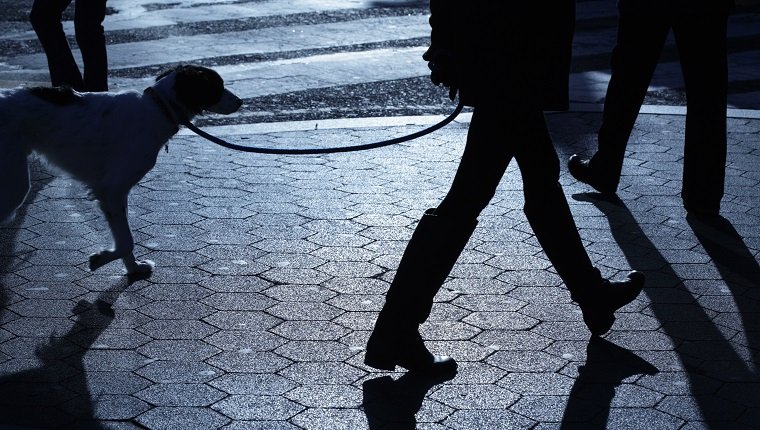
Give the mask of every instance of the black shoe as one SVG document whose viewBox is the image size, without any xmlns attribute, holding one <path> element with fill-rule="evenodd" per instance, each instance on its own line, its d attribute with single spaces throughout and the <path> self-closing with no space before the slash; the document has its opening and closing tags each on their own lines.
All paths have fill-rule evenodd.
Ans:
<svg viewBox="0 0 760 430">
<path fill-rule="evenodd" d="M 569 158 L 568 165 L 568 170 L 575 179 L 591 186 L 597 191 L 606 195 L 613 195 L 616 193 L 617 185 L 605 181 L 596 173 L 590 168 L 589 160 L 581 158 L 578 154 L 574 154 Z"/>
<path fill-rule="evenodd" d="M 644 273 L 633 271 L 627 275 L 627 279 L 622 281 L 611 281 L 602 279 L 602 284 L 595 288 L 590 288 L 574 298 L 578 303 L 582 311 L 584 321 L 593 336 L 601 336 L 610 330 L 615 320 L 614 312 L 636 299 L 643 289 L 645 278 Z"/>
<path fill-rule="evenodd" d="M 393 371 L 397 365 L 411 372 L 430 374 L 446 374 L 457 373 L 457 362 L 449 356 L 440 356 L 432 354 L 426 347 L 417 329 L 404 333 L 400 330 L 395 333 L 376 329 L 371 335 L 367 345 L 364 362 L 368 366 L 382 370 Z"/>
</svg>

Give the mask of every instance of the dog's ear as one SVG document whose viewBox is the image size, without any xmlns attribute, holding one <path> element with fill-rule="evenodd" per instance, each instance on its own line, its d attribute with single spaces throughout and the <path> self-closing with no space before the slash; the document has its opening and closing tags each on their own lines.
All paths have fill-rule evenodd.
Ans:
<svg viewBox="0 0 760 430">
<path fill-rule="evenodd" d="M 223 80 L 219 74 L 212 70 L 204 67 L 194 66 L 180 66 L 175 69 L 176 75 L 174 89 L 178 101 L 194 114 L 199 114 L 205 109 L 216 104 L 220 99 L 224 91 L 224 85 Z"/>
</svg>

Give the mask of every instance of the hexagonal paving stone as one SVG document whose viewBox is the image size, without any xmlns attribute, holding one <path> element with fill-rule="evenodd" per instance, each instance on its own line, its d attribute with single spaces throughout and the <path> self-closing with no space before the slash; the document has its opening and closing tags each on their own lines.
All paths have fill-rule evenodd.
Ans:
<svg viewBox="0 0 760 430">
<path fill-rule="evenodd" d="M 186 339 L 201 339 L 215 333 L 218 329 L 201 321 L 184 319 L 182 320 L 154 320 L 138 328 L 139 331 L 155 339 L 173 339 L 177 340 Z"/>
<path fill-rule="evenodd" d="M 254 330 L 266 330 L 280 324 L 283 320 L 263 312 L 222 311 L 218 311 L 203 320 L 216 327 L 223 329 L 243 330 L 247 329 Z"/>
<path fill-rule="evenodd" d="M 305 410 L 291 419 L 294 423 L 304 428 L 308 428 L 312 430 L 368 430 L 369 428 L 366 415 L 357 409 L 333 408 L 313 408 Z"/>
<path fill-rule="evenodd" d="M 203 407 L 208 406 L 224 398 L 226 394 L 203 383 L 184 383 L 180 384 L 157 384 L 150 386 L 135 394 L 135 396 L 149 403 L 168 407 L 183 406 L 199 406 Z"/>
<path fill-rule="evenodd" d="M 230 352 L 225 351 L 210 358 L 206 362 L 216 367 L 229 372 L 253 372 L 257 373 L 272 372 L 276 372 L 290 365 L 292 361 L 285 357 L 275 353 L 264 351 L 252 351 L 243 350 Z"/>
<path fill-rule="evenodd" d="M 90 350 L 85 353 L 83 360 L 84 367 L 89 371 L 133 371 L 143 366 L 146 362 L 146 357 L 136 352 L 129 350 Z"/>
<path fill-rule="evenodd" d="M 220 352 L 220 349 L 200 340 L 192 339 L 194 340 L 154 340 L 138 348 L 137 351 L 151 359 L 178 361 L 202 361 Z"/>
<path fill-rule="evenodd" d="M 323 303 L 303 302 L 284 302 L 275 305 L 267 309 L 267 313 L 281 318 L 288 321 L 328 321 L 344 312 L 332 306 Z"/>
<path fill-rule="evenodd" d="M 90 395 L 96 397 L 103 394 L 121 394 L 126 395 L 133 394 L 151 385 L 150 381 L 130 371 L 88 371 L 86 379 L 87 388 Z"/>
<path fill-rule="evenodd" d="M 234 373 L 230 374 L 226 374 L 207 383 L 220 390 L 230 394 L 246 395 L 257 395 L 274 396 L 281 395 L 294 388 L 297 385 L 292 381 L 279 375 L 269 374 L 241 373 Z"/>
<path fill-rule="evenodd" d="M 215 276 L 200 280 L 198 284 L 216 292 L 241 292 L 245 293 L 252 292 L 260 292 L 270 287 L 273 283 L 255 276 Z"/>
<path fill-rule="evenodd" d="M 175 301 L 192 300 L 196 301 L 213 293 L 211 290 L 195 284 L 163 284 L 157 285 L 153 284 L 142 289 L 139 293 L 150 300 L 157 301 L 165 300 L 168 301 L 177 300 Z"/>
<path fill-rule="evenodd" d="M 328 321 L 286 321 L 270 330 L 284 338 L 294 340 L 336 340 L 350 332 L 345 328 Z"/>
<path fill-rule="evenodd" d="M 474 312 L 463 319 L 464 322 L 483 329 L 527 330 L 538 324 L 539 320 L 522 314 L 517 312 Z"/>
<path fill-rule="evenodd" d="M 319 285 L 275 285 L 263 291 L 267 296 L 279 301 L 284 301 L 288 302 L 293 301 L 323 302 L 337 295 L 334 291 Z"/>
<path fill-rule="evenodd" d="M 75 305 L 75 303 L 69 300 L 25 299 L 12 304 L 7 308 L 20 315 L 26 317 L 57 317 L 64 318 L 70 316 Z"/>
<path fill-rule="evenodd" d="M 519 395 L 507 389 L 498 386 L 487 384 L 469 384 L 467 385 L 444 385 L 433 393 L 430 397 L 444 404 L 446 404 L 458 410 L 507 409 L 519 399 Z"/>
<path fill-rule="evenodd" d="M 218 332 L 204 339 L 206 343 L 213 345 L 225 351 L 270 351 L 287 342 L 288 340 L 284 338 L 263 329 L 252 329 L 248 330 L 226 330 Z"/>
<path fill-rule="evenodd" d="M 56 337 L 60 337 L 68 333 L 75 332 L 82 327 L 75 325 L 75 322 L 67 318 L 17 318 L 17 319 L 4 323 L 2 328 L 13 334 L 18 336 L 35 337 L 41 337 L 46 338 L 49 336 Z"/>
<path fill-rule="evenodd" d="M 112 329 L 108 328 L 104 330 L 99 328 L 93 329 L 85 329 L 67 338 L 73 342 L 83 347 L 90 347 L 93 349 L 134 349 L 150 341 L 151 338 L 140 333 L 132 329 Z M 93 342 L 94 335 L 96 337 Z"/>
<path fill-rule="evenodd" d="M 283 420 L 288 419 L 295 415 L 304 409 L 304 407 L 285 398 L 277 396 L 247 395 L 232 395 L 212 405 L 212 408 L 221 413 L 234 419 L 251 420 Z"/>
<path fill-rule="evenodd" d="M 238 258 L 231 260 L 212 260 L 197 267 L 213 275 L 226 276 L 236 276 L 257 275 L 270 269 L 270 266 L 258 262 L 254 260 L 248 260 L 240 258 Z"/>
<path fill-rule="evenodd" d="M 185 300 L 165 300 L 161 301 L 154 301 L 138 309 L 140 312 L 154 319 L 200 319 L 213 313 L 215 309 L 211 307 L 195 301 Z"/>
<path fill-rule="evenodd" d="M 138 423 L 148 428 L 158 430 L 171 430 L 197 428 L 206 428 L 211 429 L 220 427 L 230 421 L 230 419 L 208 408 L 192 407 L 156 407 L 135 418 Z"/>
<path fill-rule="evenodd" d="M 273 282 L 288 284 L 300 284 L 307 285 L 320 284 L 329 279 L 329 275 L 323 273 L 315 269 L 279 268 L 274 268 L 261 273 L 261 276 Z"/>
<path fill-rule="evenodd" d="M 223 373 L 219 368 L 200 362 L 157 361 L 153 361 L 136 371 L 136 373 L 151 381 L 158 383 L 199 383 L 206 382 L 215 378 Z"/>
<path fill-rule="evenodd" d="M 274 350 L 277 353 L 292 360 L 305 362 L 310 361 L 343 361 L 357 352 L 351 350 L 347 345 L 332 341 L 292 341 Z"/>
<path fill-rule="evenodd" d="M 257 311 L 266 309 L 278 303 L 277 301 L 259 293 L 216 293 L 203 299 L 202 302 L 218 310 L 236 311 Z"/>
<path fill-rule="evenodd" d="M 497 351 L 486 359 L 487 363 L 493 365 L 511 372 L 548 372 L 557 371 L 567 364 L 566 360 L 553 356 L 542 351 Z"/>
<path fill-rule="evenodd" d="M 298 362 L 285 369 L 281 370 L 280 374 L 294 381 L 298 381 L 303 384 L 351 384 L 366 374 L 366 372 L 344 363 L 338 362 Z"/>
<path fill-rule="evenodd" d="M 443 421 L 446 426 L 455 430 L 486 429 L 486 428 L 493 429 L 501 428 L 510 429 L 524 429 L 531 428 L 536 422 L 507 410 L 492 409 L 494 410 L 460 410 L 456 411 L 450 416 Z"/>
<path fill-rule="evenodd" d="M 309 408 L 352 408 L 359 407 L 362 402 L 362 391 L 350 385 L 339 385 L 309 384 L 297 387 L 285 394 L 285 397 Z"/>
<path fill-rule="evenodd" d="M 101 420 L 126 420 L 131 419 L 150 409 L 150 405 L 132 396 L 122 395 L 102 395 L 98 397 L 93 406 L 95 418 Z"/>
</svg>

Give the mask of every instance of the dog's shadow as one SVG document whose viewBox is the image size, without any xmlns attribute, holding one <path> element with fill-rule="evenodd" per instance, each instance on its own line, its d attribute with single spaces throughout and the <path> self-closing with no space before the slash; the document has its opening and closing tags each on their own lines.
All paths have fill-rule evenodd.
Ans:
<svg viewBox="0 0 760 430">
<path fill-rule="evenodd" d="M 35 351 L 38 367 L 4 375 L 0 379 L 0 424 L 13 428 L 105 430 L 104 424 L 99 423 L 87 380 L 84 358 L 91 346 L 114 320 L 115 314 L 111 304 L 128 285 L 122 282 L 102 293 L 93 301 L 81 300 L 76 303 L 72 311 L 74 320 L 70 330 L 61 337 L 55 338 L 51 336 L 47 343 L 37 347 Z"/>
</svg>

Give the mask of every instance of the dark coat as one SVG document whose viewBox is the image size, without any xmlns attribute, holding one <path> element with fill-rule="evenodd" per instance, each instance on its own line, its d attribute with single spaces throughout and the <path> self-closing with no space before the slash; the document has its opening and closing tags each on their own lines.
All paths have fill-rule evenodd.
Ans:
<svg viewBox="0 0 760 430">
<path fill-rule="evenodd" d="M 431 52 L 449 51 L 455 59 L 460 100 L 469 106 L 495 103 L 517 109 L 567 110 L 569 102 L 569 77 L 575 19 L 575 0 L 554 0 L 548 3 L 530 0 L 517 1 L 507 0 L 430 0 Z"/>
</svg>

